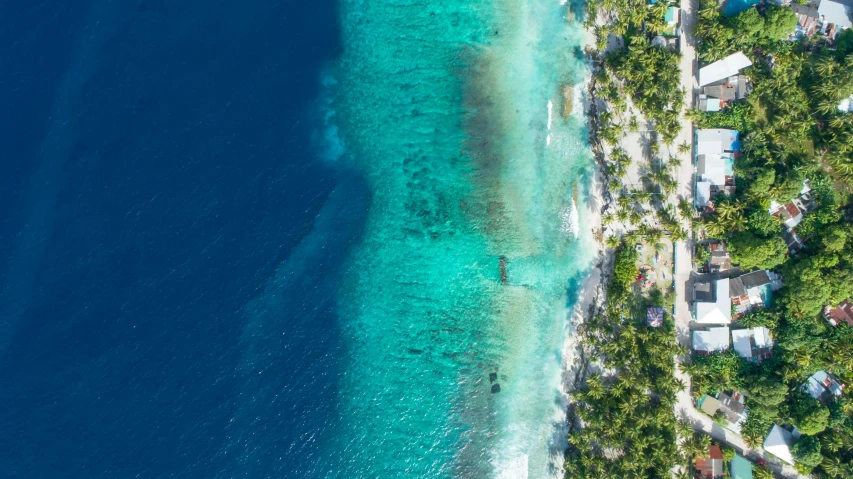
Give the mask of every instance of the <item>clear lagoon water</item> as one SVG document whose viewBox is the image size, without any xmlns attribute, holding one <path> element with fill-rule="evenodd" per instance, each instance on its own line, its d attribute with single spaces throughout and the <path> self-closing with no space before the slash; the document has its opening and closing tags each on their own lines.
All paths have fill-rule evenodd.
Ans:
<svg viewBox="0 0 853 479">
<path fill-rule="evenodd" d="M 551 477 L 561 464 L 561 375 L 568 316 L 594 254 L 584 209 L 593 170 L 580 103 L 585 68 L 576 5 L 546 0 L 240 2 L 236 1 L 8 2 L 0 7 L 2 134 L 0 300 L 0 467 L 6 477 L 495 477 Z"/>
</svg>

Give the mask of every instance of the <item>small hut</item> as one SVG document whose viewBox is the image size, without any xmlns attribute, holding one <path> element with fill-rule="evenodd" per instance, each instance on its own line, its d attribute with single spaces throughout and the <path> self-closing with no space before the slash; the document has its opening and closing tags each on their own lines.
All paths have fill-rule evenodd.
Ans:
<svg viewBox="0 0 853 479">
<path fill-rule="evenodd" d="M 660 327 L 663 322 L 664 313 L 664 309 L 660 307 L 648 307 L 647 310 L 647 325 L 651 327 Z"/>
</svg>

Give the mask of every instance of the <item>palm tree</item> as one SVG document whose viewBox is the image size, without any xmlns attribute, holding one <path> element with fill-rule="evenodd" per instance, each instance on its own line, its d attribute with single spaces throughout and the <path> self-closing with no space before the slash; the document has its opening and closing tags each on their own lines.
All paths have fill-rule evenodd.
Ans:
<svg viewBox="0 0 853 479">
<path fill-rule="evenodd" d="M 817 72 L 823 77 L 828 77 L 832 75 L 837 69 L 839 65 L 835 61 L 831 56 L 824 56 L 819 58 L 814 67 Z"/>
<path fill-rule="evenodd" d="M 651 193 L 647 191 L 643 190 L 640 190 L 636 192 L 634 196 L 637 202 L 642 204 L 648 202 L 651 198 Z"/>
<path fill-rule="evenodd" d="M 638 225 L 642 223 L 643 217 L 641 213 L 637 211 L 633 211 L 630 215 L 630 220 L 634 225 Z"/>
<path fill-rule="evenodd" d="M 679 168 L 682 164 L 682 159 L 679 158 L 675 156 L 671 156 L 668 162 L 667 167 L 675 169 Z"/>
<path fill-rule="evenodd" d="M 821 114 L 828 115 L 836 111 L 837 107 L 836 103 L 829 99 L 825 99 L 819 102 L 816 111 Z"/>
<path fill-rule="evenodd" d="M 618 179 L 613 179 L 608 182 L 607 187 L 608 185 L 608 190 L 612 192 L 615 192 L 620 190 L 622 186 L 622 182 L 617 178 Z"/>
<path fill-rule="evenodd" d="M 743 212 L 744 206 L 741 202 L 722 202 L 715 207 L 716 215 L 716 221 L 724 231 L 739 231 L 744 225 L 746 220 Z"/>
<path fill-rule="evenodd" d="M 753 468 L 753 475 L 755 479 L 775 479 L 776 477 L 772 470 L 765 466 L 759 465 Z"/>
<path fill-rule="evenodd" d="M 618 236 L 612 235 L 614 236 L 608 236 L 606 240 L 605 239 L 605 243 L 608 248 L 615 249 L 620 244 L 620 240 Z"/>
</svg>

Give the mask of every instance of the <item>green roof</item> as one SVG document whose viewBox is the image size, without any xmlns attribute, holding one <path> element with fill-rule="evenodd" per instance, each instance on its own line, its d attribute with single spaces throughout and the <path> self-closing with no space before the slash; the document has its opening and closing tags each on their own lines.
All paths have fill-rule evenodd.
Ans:
<svg viewBox="0 0 853 479">
<path fill-rule="evenodd" d="M 739 455 L 736 455 L 732 460 L 730 464 L 731 479 L 752 479 L 753 476 L 752 471 L 752 463 Z"/>
</svg>

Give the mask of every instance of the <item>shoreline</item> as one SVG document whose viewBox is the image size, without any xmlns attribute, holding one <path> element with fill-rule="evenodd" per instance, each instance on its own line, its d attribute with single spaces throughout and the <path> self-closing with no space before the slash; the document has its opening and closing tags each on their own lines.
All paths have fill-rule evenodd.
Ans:
<svg viewBox="0 0 853 479">
<path fill-rule="evenodd" d="M 572 393 L 584 384 L 591 365 L 596 359 L 586 346 L 585 323 L 601 310 L 606 299 L 604 287 L 609 278 L 613 260 L 613 250 L 604 244 L 605 232 L 608 228 L 602 224 L 602 217 L 612 207 L 613 198 L 607 186 L 609 179 L 605 177 L 604 168 L 606 157 L 598 135 L 599 125 L 595 75 L 600 67 L 601 53 L 595 49 L 595 35 L 591 29 L 583 27 L 584 52 L 588 69 L 588 80 L 582 101 L 585 119 L 588 129 L 589 146 L 594 158 L 594 171 L 584 212 L 591 221 L 591 232 L 597 247 L 596 256 L 588 275 L 578 294 L 578 299 L 571 311 L 567 322 L 566 338 L 562 352 L 563 366 L 562 388 L 566 399 L 565 409 L 566 415 L 563 427 L 564 441 L 579 425 L 574 412 L 576 402 L 572 398 Z"/>
</svg>

